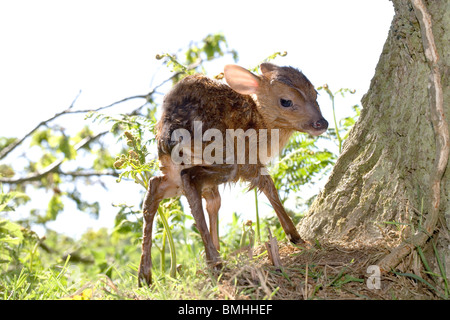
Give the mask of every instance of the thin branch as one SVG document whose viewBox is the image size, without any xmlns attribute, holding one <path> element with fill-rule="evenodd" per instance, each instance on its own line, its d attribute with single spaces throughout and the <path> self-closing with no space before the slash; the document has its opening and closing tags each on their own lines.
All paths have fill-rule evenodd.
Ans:
<svg viewBox="0 0 450 320">
<path fill-rule="evenodd" d="M 4 158 L 17 147 L 27 138 L 33 134 L 40 127 L 49 123 L 50 122 L 63 115 L 83 113 L 100 111 L 105 109 L 110 108 L 116 105 L 130 100 L 139 99 L 146 99 L 147 102 L 150 101 L 151 96 L 162 86 L 184 72 L 176 72 L 167 79 L 166 79 L 159 84 L 154 87 L 150 92 L 145 95 L 138 95 L 127 97 L 112 103 L 111 104 L 94 109 L 76 110 L 72 110 L 76 101 L 82 92 L 80 91 L 77 95 L 71 104 L 68 108 L 62 111 L 57 113 L 51 117 L 47 119 L 42 121 L 38 124 L 21 138 L 15 141 L 4 148 L 0 152 L 0 160 Z M 186 67 L 186 71 L 192 70 L 198 67 L 203 61 L 200 57 L 197 61 Z M 135 115 L 145 104 L 130 112 Z"/>
<path fill-rule="evenodd" d="M 58 172 L 60 165 L 67 159 L 63 158 L 54 162 L 42 170 L 40 171 L 21 178 L 0 178 L 0 183 L 14 184 L 18 184 L 26 182 L 35 181 L 39 180 L 50 173 L 54 172 Z M 85 138 L 74 146 L 74 149 L 77 151 L 87 145 L 91 142 L 110 131 L 105 131 L 93 136 L 87 137 Z"/>
<path fill-rule="evenodd" d="M 33 134 L 39 127 L 46 125 L 50 122 L 63 115 L 101 111 L 127 101 L 137 99 L 146 99 L 147 102 L 129 113 L 131 114 L 135 114 L 150 101 L 151 96 L 156 92 L 156 90 L 184 72 L 176 72 L 156 86 L 146 95 L 138 95 L 127 97 L 107 105 L 95 109 L 77 110 L 72 110 L 76 101 L 81 94 L 81 90 L 68 108 L 41 122 L 21 138 L 12 143 L 0 151 L 0 160 L 4 158 L 18 146 L 27 138 Z M 40 180 L 39 179 L 52 172 L 58 172 L 59 166 L 63 163 L 65 159 L 60 159 L 51 164 L 41 171 L 21 178 L 0 178 L 0 183 L 17 184 L 25 182 Z M 75 151 L 102 135 L 108 132 L 103 132 L 93 137 L 88 137 L 75 146 Z M 202 59 L 198 59 L 197 61 L 186 67 L 186 71 L 192 70 L 198 67 L 203 61 Z M 105 175 L 99 173 L 91 172 L 90 175 Z M 73 171 L 71 176 L 77 176 Z M 106 173 L 106 175 L 114 175 L 115 174 L 110 174 Z M 64 173 L 60 172 L 58 173 L 62 174 Z"/>
<path fill-rule="evenodd" d="M 64 114 L 69 113 L 72 108 L 73 108 L 76 101 L 82 92 L 80 91 L 67 109 L 58 113 L 51 117 L 46 120 L 42 121 L 20 139 L 18 139 L 4 148 L 0 151 L 0 160 L 4 158 L 18 146 L 27 138 L 33 134 L 38 128 L 42 126 Z"/>
<path fill-rule="evenodd" d="M 443 91 L 441 81 L 441 73 L 439 67 L 439 62 L 440 58 L 436 46 L 432 30 L 432 21 L 425 5 L 422 0 L 411 0 L 416 16 L 419 21 L 425 54 L 431 71 L 430 76 L 430 103 L 433 127 L 435 132 L 436 140 L 436 148 L 435 169 L 431 177 L 430 197 L 431 201 L 431 205 L 422 229 L 417 233 L 396 248 L 379 262 L 379 265 L 382 270 L 387 271 L 397 266 L 401 261 L 405 257 L 416 247 L 422 247 L 436 229 L 437 222 L 439 217 L 441 187 L 441 181 L 445 170 L 448 164 L 450 145 L 449 133 L 444 111 Z"/>
<path fill-rule="evenodd" d="M 69 176 L 74 177 L 83 177 L 102 176 L 106 176 L 119 177 L 119 173 L 115 171 L 109 170 L 105 170 L 107 171 L 75 171 L 67 172 L 57 171 L 59 175 Z"/>
<path fill-rule="evenodd" d="M 70 106 L 66 109 L 62 111 L 57 113 L 51 117 L 47 119 L 42 121 L 27 133 L 20 139 L 18 139 L 4 148 L 0 152 L 0 160 L 4 158 L 18 146 L 27 138 L 30 136 L 38 129 L 42 126 L 46 125 L 50 122 L 61 116 L 71 114 L 85 113 L 90 112 L 94 112 L 106 109 L 127 101 L 135 99 L 145 99 L 148 101 L 150 96 L 154 93 L 155 89 L 146 95 L 139 95 L 127 97 L 117 101 L 105 106 L 94 109 L 76 110 L 72 110 L 74 104 L 79 96 L 81 92 L 81 90 L 74 100 Z"/>
<path fill-rule="evenodd" d="M 98 109 L 92 109 L 78 110 L 65 112 L 64 114 L 75 114 L 80 113 L 95 112 L 109 108 L 121 103 L 131 100 L 138 99 L 147 99 L 147 101 L 152 94 L 153 94 L 153 89 L 149 94 L 145 95 L 138 95 L 127 97 L 117 101 L 105 106 L 97 108 Z"/>
<path fill-rule="evenodd" d="M 105 109 L 112 107 L 116 105 L 130 100 L 137 99 L 148 99 L 153 93 L 153 91 L 146 95 L 138 95 L 125 98 L 112 103 L 106 106 L 100 107 L 96 109 L 76 110 L 72 110 L 76 98 L 73 102 L 70 107 L 62 111 L 57 113 L 51 117 L 47 119 L 42 121 L 20 139 L 18 139 L 0 151 L 0 160 L 5 157 L 18 146 L 27 138 L 33 134 L 40 127 L 46 125 L 50 122 L 63 115 L 83 113 L 99 111 Z M 78 98 L 79 94 L 75 97 Z"/>
</svg>

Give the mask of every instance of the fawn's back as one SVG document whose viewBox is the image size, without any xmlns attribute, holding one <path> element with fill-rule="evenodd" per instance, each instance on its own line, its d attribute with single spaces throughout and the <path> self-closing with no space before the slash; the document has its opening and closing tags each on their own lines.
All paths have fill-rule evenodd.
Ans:
<svg viewBox="0 0 450 320">
<path fill-rule="evenodd" d="M 307 78 L 299 70 L 289 67 L 279 67 L 267 63 L 261 65 L 263 76 L 258 76 L 238 66 L 231 65 L 225 66 L 225 75 L 228 85 L 201 75 L 188 76 L 175 85 L 164 99 L 162 116 L 157 126 L 158 153 L 160 158 L 162 171 L 178 181 L 181 170 L 197 165 L 223 165 L 225 181 L 236 181 L 241 178 L 252 181 L 260 174 L 260 170 L 269 160 L 280 152 L 294 131 L 303 131 L 317 136 L 327 129 L 328 124 L 323 118 L 316 101 L 317 93 Z M 234 135 L 230 148 L 229 130 L 233 133 L 238 129 L 242 136 Z M 204 152 L 214 146 L 213 154 L 209 153 L 210 158 L 204 156 Z M 265 157 L 260 156 L 262 146 L 266 152 Z M 207 134 L 214 129 L 214 138 Z M 245 149 L 239 149 L 244 144 Z M 174 161 L 177 157 L 182 160 Z"/>
</svg>

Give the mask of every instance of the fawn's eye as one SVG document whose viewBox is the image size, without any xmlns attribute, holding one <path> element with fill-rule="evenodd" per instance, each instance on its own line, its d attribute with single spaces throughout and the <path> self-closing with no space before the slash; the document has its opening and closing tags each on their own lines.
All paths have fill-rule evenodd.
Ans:
<svg viewBox="0 0 450 320">
<path fill-rule="evenodd" d="M 288 108 L 286 107 L 291 107 L 292 105 L 292 101 L 290 100 L 280 99 L 280 102 L 281 106 L 285 107 Z"/>
</svg>

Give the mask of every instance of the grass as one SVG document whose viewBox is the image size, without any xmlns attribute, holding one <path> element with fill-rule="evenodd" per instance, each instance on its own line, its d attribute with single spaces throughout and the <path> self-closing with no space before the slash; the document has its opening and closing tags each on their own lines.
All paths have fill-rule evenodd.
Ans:
<svg viewBox="0 0 450 320">
<path fill-rule="evenodd" d="M 380 290 L 369 290 L 366 284 L 367 277 L 366 269 L 381 253 L 378 248 L 361 248 L 350 251 L 335 245 L 322 244 L 322 248 L 299 248 L 284 242 L 280 242 L 280 254 L 283 266 L 280 270 L 272 266 L 263 245 L 255 246 L 253 258 L 249 258 L 247 249 L 235 254 L 229 254 L 222 270 L 210 270 L 200 256 L 179 268 L 176 278 L 161 273 L 157 267 L 154 270 L 152 286 L 139 288 L 137 284 L 137 264 L 130 262 L 122 266 L 116 262 L 108 269 L 109 275 L 102 273 L 94 274 L 81 268 L 73 268 L 78 265 L 71 262 L 71 256 L 67 257 L 63 264 L 46 267 L 34 267 L 31 273 L 27 264 L 20 269 L 1 274 L 0 297 L 5 300 L 57 300 L 61 299 L 80 300 L 100 299 L 139 300 L 212 300 L 225 299 L 266 300 L 275 299 L 279 300 L 354 299 L 445 299 L 449 298 L 433 282 L 438 275 L 426 272 L 423 278 L 410 272 L 393 272 L 382 277 L 382 286 Z"/>
<path fill-rule="evenodd" d="M 110 233 L 104 229 L 88 232 L 76 241 L 50 231 L 46 237 L 41 239 L 26 229 L 19 229 L 11 223 L 1 225 L 11 229 L 9 234 L 3 230 L 1 235 L 5 240 L 0 248 L 0 300 L 89 300 L 93 299 L 112 300 L 199 300 L 232 300 L 236 299 L 255 300 L 268 300 L 377 299 L 448 299 L 449 291 L 443 260 L 433 241 L 427 253 L 417 248 L 417 256 L 422 268 L 409 269 L 404 266 L 393 272 L 382 275 L 380 290 L 369 289 L 367 285 L 367 268 L 390 250 L 386 243 L 369 246 L 350 247 L 346 244 L 316 243 L 301 247 L 293 245 L 280 237 L 279 226 L 269 224 L 266 220 L 261 221 L 262 241 L 268 238 L 266 229 L 270 228 L 279 240 L 279 249 L 282 267 L 274 267 L 269 258 L 265 245 L 255 239 L 254 224 L 247 222 L 243 224 L 235 214 L 232 221 L 222 233 L 221 254 L 224 264 L 222 270 L 212 270 L 206 266 L 200 237 L 194 228 L 184 229 L 182 236 L 175 231 L 174 246 L 177 253 L 176 276 L 168 270 L 170 263 L 170 255 L 161 254 L 162 246 L 155 246 L 153 252 L 153 284 L 149 287 L 138 288 L 137 272 L 140 255 L 140 239 L 131 233 Z M 160 263 L 162 258 L 166 259 L 165 264 Z M 155 237 L 161 243 L 161 237 Z"/>
<path fill-rule="evenodd" d="M 51 268 L 39 270 L 32 272 L 25 266 L 17 273 L 13 273 L 2 275 L 0 286 L 3 300 L 48 300 L 57 299 L 68 294 L 71 288 L 67 286 L 67 282 L 64 276 L 66 269 L 65 265 L 60 272 Z"/>
</svg>

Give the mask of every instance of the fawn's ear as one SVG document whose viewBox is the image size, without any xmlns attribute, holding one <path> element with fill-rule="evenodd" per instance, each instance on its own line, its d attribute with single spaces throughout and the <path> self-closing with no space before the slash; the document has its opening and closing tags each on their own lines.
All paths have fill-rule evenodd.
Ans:
<svg viewBox="0 0 450 320">
<path fill-rule="evenodd" d="M 279 67 L 274 64 L 266 62 L 267 63 L 262 63 L 260 66 L 261 71 L 264 76 L 268 75 L 266 74 L 273 71 L 279 68 Z"/>
<path fill-rule="evenodd" d="M 225 65 L 224 72 L 225 78 L 227 82 L 231 88 L 239 93 L 244 94 L 252 94 L 256 93 L 259 87 L 260 79 L 255 75 L 246 69 L 236 65 Z"/>
</svg>

